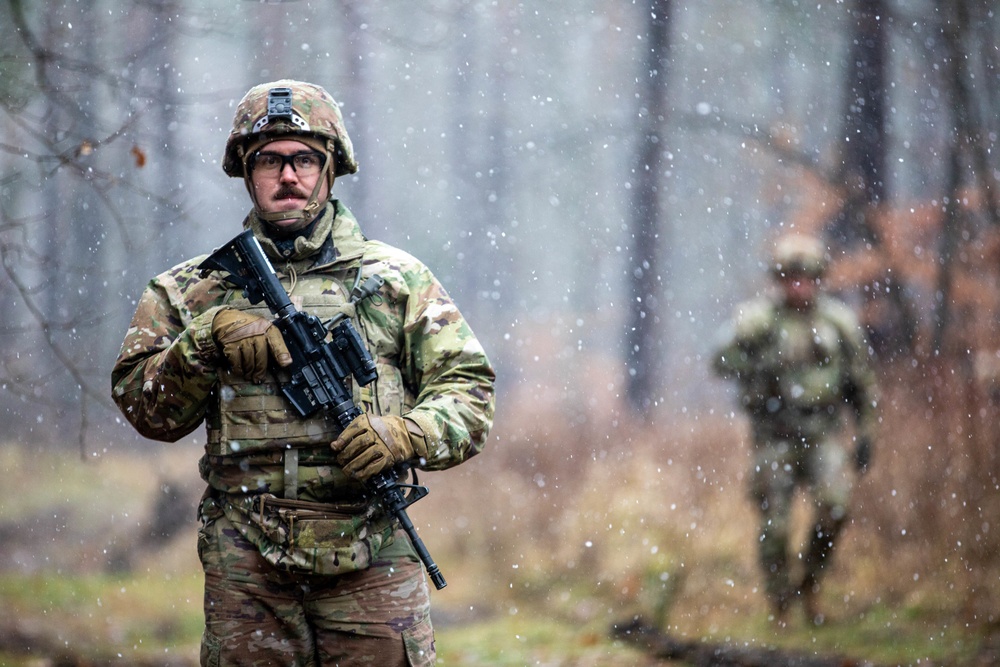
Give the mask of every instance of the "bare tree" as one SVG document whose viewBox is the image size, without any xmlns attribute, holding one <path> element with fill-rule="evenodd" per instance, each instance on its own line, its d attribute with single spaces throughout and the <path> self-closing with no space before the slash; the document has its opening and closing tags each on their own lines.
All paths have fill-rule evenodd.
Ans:
<svg viewBox="0 0 1000 667">
<path fill-rule="evenodd" d="M 665 131 L 668 114 L 666 99 L 666 85 L 670 62 L 671 0 L 649 0 L 644 6 L 647 11 L 645 30 L 643 68 L 640 79 L 637 133 L 639 138 L 634 173 L 629 266 L 630 293 L 625 356 L 628 372 L 626 392 L 628 403 L 636 414 L 645 415 L 655 405 L 663 364 L 663 304 L 666 267 L 661 262 L 665 240 L 663 232 L 666 228 L 662 221 L 665 184 L 663 174 L 667 150 Z"/>
<path fill-rule="evenodd" d="M 982 193 L 988 219 L 994 225 L 1000 223 L 1000 208 L 997 201 L 996 180 L 989 159 L 988 130 L 979 116 L 980 105 L 973 87 L 974 73 L 970 71 L 970 60 L 966 54 L 976 51 L 968 0 L 937 1 L 937 13 L 940 18 L 945 70 L 944 83 L 950 87 L 949 96 L 953 100 L 947 171 L 947 189 L 944 200 L 945 211 L 939 247 L 938 297 L 934 307 L 932 349 L 941 352 L 952 316 L 951 311 L 956 255 L 964 231 L 968 239 L 977 235 L 968 229 L 967 207 L 962 207 L 962 190 L 968 181 L 977 185 Z M 988 95 L 990 86 L 985 86 L 984 95 Z"/>
<path fill-rule="evenodd" d="M 15 424 L 31 424 L 31 431 L 71 432 L 76 426 L 82 448 L 93 409 L 114 410 L 107 395 L 103 353 L 119 320 L 109 316 L 109 295 L 117 285 L 110 248 L 131 244 L 127 212 L 139 201 L 161 203 L 164 210 L 177 210 L 168 200 L 144 189 L 135 175 L 134 146 L 129 144 L 138 116 L 120 96 L 137 90 L 112 64 L 120 57 L 130 62 L 142 53 L 116 54 L 103 50 L 116 40 L 100 41 L 101 28 L 91 7 L 29 7 L 19 0 L 8 0 L 4 8 L 11 19 L 2 30 L 17 59 L 29 63 L 9 85 L 19 93 L 0 98 L 2 121 L 7 128 L 0 150 L 6 157 L 4 178 L 16 179 L 24 185 L 16 197 L 4 197 L 0 211 L 0 253 L 7 288 L 15 293 L 14 308 L 0 334 L 4 337 L 3 402 L 8 411 L 21 417 Z"/>
<path fill-rule="evenodd" d="M 840 243 L 852 243 L 858 241 L 879 242 L 870 222 L 870 215 L 885 198 L 886 188 L 887 143 L 885 126 L 886 76 L 888 43 L 887 14 L 884 0 L 864 0 L 856 3 L 849 11 L 851 16 L 844 99 L 844 124 L 841 148 L 842 157 L 840 178 L 845 185 L 846 202 L 831 225 L 831 233 Z"/>
<path fill-rule="evenodd" d="M 465 293 L 478 297 L 482 293 L 489 276 L 479 268 L 485 265 L 480 238 L 485 225 L 485 211 L 483 207 L 468 204 L 478 200 L 477 173 L 482 174 L 483 151 L 474 149 L 482 135 L 477 132 L 475 76 L 480 69 L 475 48 L 477 40 L 477 27 L 472 6 L 467 2 L 459 2 L 454 15 L 454 34 L 452 42 L 455 55 L 450 73 L 451 88 L 449 109 L 450 117 L 448 131 L 450 158 L 447 168 L 451 175 L 452 186 L 459 204 L 453 214 L 456 218 L 456 252 L 455 276 L 463 285 Z M 478 306 L 477 297 L 469 303 L 470 312 Z"/>
<path fill-rule="evenodd" d="M 878 215 L 888 206 L 888 153 L 890 146 L 887 134 L 887 105 L 890 97 L 886 82 L 890 75 L 889 42 L 892 19 L 885 0 L 857 1 L 849 9 L 849 29 L 845 71 L 844 122 L 839 150 L 842 159 L 834 175 L 845 201 L 826 228 L 836 246 L 847 249 L 863 244 L 879 253 L 883 242 L 877 224 Z M 875 301 L 868 310 L 880 314 L 879 321 L 867 321 L 871 342 L 881 357 L 890 358 L 913 351 L 917 329 L 915 307 L 907 298 L 908 288 L 900 279 L 901 274 L 886 255 L 881 271 L 862 292 L 864 298 Z"/>
</svg>

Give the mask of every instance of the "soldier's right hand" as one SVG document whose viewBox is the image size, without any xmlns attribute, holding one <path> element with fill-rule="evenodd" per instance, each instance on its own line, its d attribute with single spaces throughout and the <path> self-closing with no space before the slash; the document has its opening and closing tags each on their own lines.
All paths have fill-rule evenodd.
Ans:
<svg viewBox="0 0 1000 667">
<path fill-rule="evenodd" d="M 857 442 L 854 454 L 855 462 L 855 466 L 860 475 L 864 475 L 870 466 L 872 453 L 872 443 L 870 438 L 866 436 L 857 437 Z"/>
<path fill-rule="evenodd" d="M 267 370 L 269 359 L 272 355 L 280 366 L 287 366 L 292 363 L 292 359 L 279 330 L 267 319 L 226 306 L 217 312 L 212 321 L 212 335 L 235 373 L 257 383 L 263 382 Z"/>
</svg>

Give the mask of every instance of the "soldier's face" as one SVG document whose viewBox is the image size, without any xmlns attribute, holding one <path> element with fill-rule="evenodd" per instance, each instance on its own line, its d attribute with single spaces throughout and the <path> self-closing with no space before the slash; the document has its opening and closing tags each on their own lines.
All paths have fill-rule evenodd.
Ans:
<svg viewBox="0 0 1000 667">
<path fill-rule="evenodd" d="M 324 177 L 324 169 L 312 174 L 302 173 L 294 168 L 290 161 L 286 161 L 277 172 L 269 173 L 262 169 L 254 169 L 251 174 L 258 207 L 265 213 L 300 210 L 306 206 L 318 179 L 324 180 L 318 195 L 318 201 L 325 202 L 329 195 L 329 185 Z M 259 150 L 286 156 L 307 152 L 315 152 L 313 148 L 299 141 L 284 139 L 270 142 Z M 282 232 L 289 233 L 307 226 L 312 221 L 300 218 L 273 221 L 272 225 Z"/>
<path fill-rule="evenodd" d="M 817 277 L 804 273 L 792 272 L 781 275 L 779 280 L 784 296 L 786 304 L 792 308 L 801 309 L 807 308 L 814 304 L 819 288 Z"/>
</svg>

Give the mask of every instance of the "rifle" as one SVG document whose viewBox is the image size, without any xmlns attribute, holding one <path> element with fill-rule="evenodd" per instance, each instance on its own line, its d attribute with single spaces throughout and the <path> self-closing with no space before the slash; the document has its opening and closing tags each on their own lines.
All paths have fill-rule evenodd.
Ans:
<svg viewBox="0 0 1000 667">
<path fill-rule="evenodd" d="M 354 404 L 351 393 L 345 385 L 346 378 L 351 375 L 359 386 L 366 386 L 377 378 L 375 363 L 348 316 L 341 314 L 324 323 L 319 318 L 296 309 L 251 230 L 246 230 L 213 253 L 198 266 L 204 276 L 213 271 L 227 271 L 226 280 L 240 288 L 252 305 L 264 301 L 275 319 L 273 323 L 281 333 L 292 357 L 290 381 L 281 385 L 281 392 L 301 417 L 307 417 L 322 409 L 344 429 L 363 412 Z M 398 481 L 409 471 L 409 465 L 403 464 L 367 480 L 368 490 L 406 533 L 435 586 L 439 590 L 448 585 L 424 545 L 406 511 L 407 507 L 428 494 L 427 488 L 417 484 L 403 484 Z M 352 290 L 350 300 L 354 305 L 378 293 L 385 281 L 379 276 L 374 275 Z"/>
</svg>

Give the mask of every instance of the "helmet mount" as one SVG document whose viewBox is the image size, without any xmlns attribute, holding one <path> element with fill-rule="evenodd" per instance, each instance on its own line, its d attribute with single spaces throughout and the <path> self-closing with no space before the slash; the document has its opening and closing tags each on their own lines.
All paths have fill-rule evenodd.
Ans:
<svg viewBox="0 0 1000 667">
<path fill-rule="evenodd" d="M 310 126 L 306 120 L 294 112 L 292 105 L 292 89 L 287 87 L 271 88 L 268 93 L 267 106 L 267 114 L 255 122 L 251 133 L 259 133 L 265 130 L 267 125 L 283 121 L 290 123 L 303 132 L 310 132 Z"/>
</svg>

